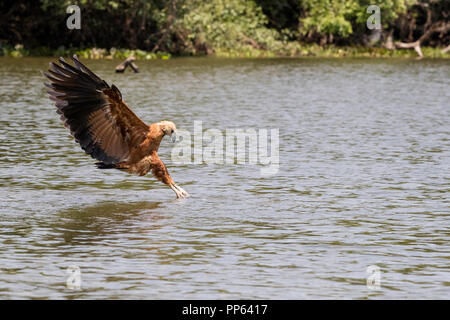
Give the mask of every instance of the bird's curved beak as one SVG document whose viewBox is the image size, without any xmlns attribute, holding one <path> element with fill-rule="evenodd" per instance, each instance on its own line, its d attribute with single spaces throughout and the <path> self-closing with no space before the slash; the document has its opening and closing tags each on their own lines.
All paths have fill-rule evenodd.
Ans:
<svg viewBox="0 0 450 320">
<path fill-rule="evenodd" d="M 173 131 L 171 135 L 172 144 L 173 143 L 177 142 L 176 141 L 176 134 L 177 136 L 176 131 Z"/>
</svg>

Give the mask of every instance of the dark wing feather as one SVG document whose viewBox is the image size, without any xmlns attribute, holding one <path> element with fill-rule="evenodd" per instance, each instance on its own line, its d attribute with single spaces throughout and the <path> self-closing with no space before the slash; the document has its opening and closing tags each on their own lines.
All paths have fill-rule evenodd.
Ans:
<svg viewBox="0 0 450 320">
<path fill-rule="evenodd" d="M 149 127 L 135 115 L 122 99 L 121 93 L 115 85 L 110 86 L 86 67 L 74 55 L 73 59 L 75 66 L 71 66 L 60 57 L 60 65 L 51 62 L 48 72 L 43 74 L 51 81 L 44 84 L 48 87 L 49 98 L 54 101 L 57 108 L 57 113 L 61 115 L 61 119 L 85 152 L 94 158 L 108 164 L 113 164 L 127 159 L 134 147 L 139 145 L 145 140 Z"/>
</svg>

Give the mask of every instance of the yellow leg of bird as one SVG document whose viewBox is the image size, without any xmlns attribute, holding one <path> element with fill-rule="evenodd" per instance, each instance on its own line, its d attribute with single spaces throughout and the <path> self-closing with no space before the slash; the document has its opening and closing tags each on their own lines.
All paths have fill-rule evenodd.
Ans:
<svg viewBox="0 0 450 320">
<path fill-rule="evenodd" d="M 189 194 L 184 190 L 180 187 L 174 183 L 169 185 L 172 190 L 176 193 L 178 199 L 179 198 L 184 198 L 189 197 Z"/>
</svg>

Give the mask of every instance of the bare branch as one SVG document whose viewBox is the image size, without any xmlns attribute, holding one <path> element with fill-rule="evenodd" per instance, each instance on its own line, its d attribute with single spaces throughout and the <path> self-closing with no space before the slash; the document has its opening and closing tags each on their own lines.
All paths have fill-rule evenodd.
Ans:
<svg viewBox="0 0 450 320">
<path fill-rule="evenodd" d="M 396 48 L 405 49 L 414 48 L 414 49 L 418 54 L 418 59 L 422 59 L 423 58 L 423 54 L 421 48 L 421 44 L 425 41 L 429 39 L 433 33 L 437 32 L 441 33 L 445 33 L 449 31 L 450 29 L 450 22 L 445 23 L 441 22 L 437 22 L 430 27 L 417 41 L 409 43 L 399 42 L 395 42 L 395 46 Z"/>
</svg>

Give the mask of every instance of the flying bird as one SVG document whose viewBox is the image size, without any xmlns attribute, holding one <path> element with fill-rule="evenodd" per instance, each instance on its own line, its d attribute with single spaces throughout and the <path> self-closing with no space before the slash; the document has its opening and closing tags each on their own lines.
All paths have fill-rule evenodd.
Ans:
<svg viewBox="0 0 450 320">
<path fill-rule="evenodd" d="M 177 185 L 169 174 L 166 167 L 157 154 L 158 149 L 164 136 L 168 135 L 172 136 L 172 142 L 176 142 L 176 125 L 170 121 L 161 121 L 147 126 L 127 105 L 122 99 L 121 91 L 113 84 L 110 86 L 79 61 L 75 54 L 72 59 L 74 66 L 68 63 L 61 57 L 58 64 L 51 62 L 48 72 L 43 72 L 50 82 L 44 84 L 48 89 L 49 98 L 55 102 L 56 110 L 64 124 L 76 141 L 87 154 L 98 160 L 96 164 L 99 169 L 117 169 L 142 176 L 151 171 L 156 178 L 170 187 L 176 194 L 177 198 L 184 198 L 190 195 Z"/>
</svg>

